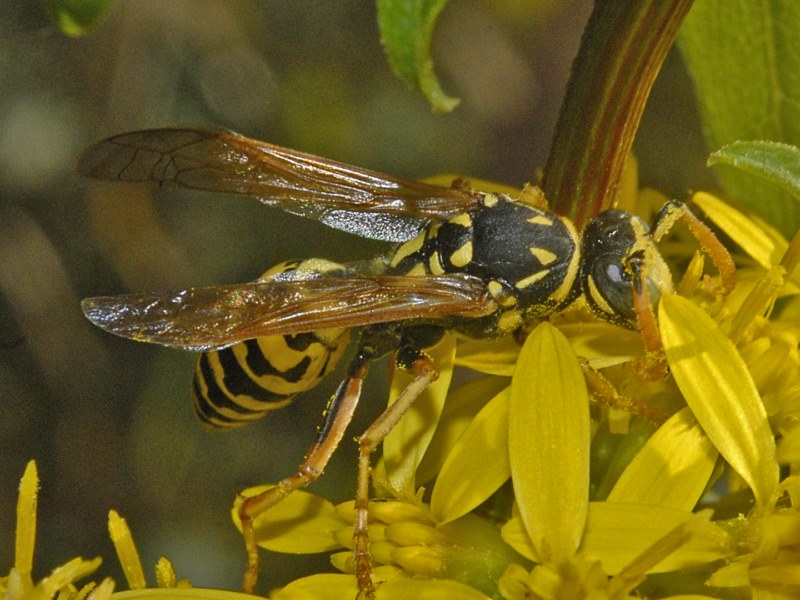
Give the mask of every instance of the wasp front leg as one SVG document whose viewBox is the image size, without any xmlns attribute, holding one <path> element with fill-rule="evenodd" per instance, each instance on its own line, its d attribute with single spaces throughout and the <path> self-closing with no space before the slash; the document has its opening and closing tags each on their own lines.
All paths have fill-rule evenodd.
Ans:
<svg viewBox="0 0 800 600">
<path fill-rule="evenodd" d="M 247 554 L 247 565 L 242 587 L 244 592 L 252 593 L 257 581 L 260 565 L 256 535 L 254 523 L 256 518 L 277 504 L 294 491 L 305 486 L 314 481 L 321 475 L 335 450 L 338 446 L 352 418 L 360 397 L 363 379 L 368 368 L 365 363 L 354 369 L 351 364 L 351 373 L 340 385 L 327 407 L 323 423 L 312 446 L 295 474 L 280 481 L 275 487 L 253 496 L 244 499 L 239 509 L 239 513 Z"/>
<path fill-rule="evenodd" d="M 684 202 L 677 200 L 671 200 L 662 207 L 651 225 L 650 234 L 653 240 L 657 243 L 674 225 L 677 220 L 683 221 L 704 252 L 709 256 L 720 274 L 722 284 L 720 291 L 723 295 L 728 294 L 734 288 L 736 281 L 736 268 L 732 257 L 729 252 L 709 227 L 699 219 L 688 207 Z"/>
<path fill-rule="evenodd" d="M 411 371 L 415 376 L 411 383 L 403 390 L 397 400 L 386 409 L 359 438 L 358 484 L 355 502 L 355 521 L 353 537 L 355 570 L 361 597 L 372 598 L 374 594 L 374 586 L 369 547 L 368 523 L 369 483 L 371 468 L 370 459 L 373 452 L 398 423 L 425 389 L 439 378 L 439 373 L 431 359 L 419 350 L 412 349 L 408 351 L 401 351 L 398 363 Z"/>
</svg>

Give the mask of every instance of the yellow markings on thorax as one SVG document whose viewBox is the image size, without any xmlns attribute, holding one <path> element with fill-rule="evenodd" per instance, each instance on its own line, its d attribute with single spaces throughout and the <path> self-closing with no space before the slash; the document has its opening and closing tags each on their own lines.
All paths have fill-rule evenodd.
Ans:
<svg viewBox="0 0 800 600">
<path fill-rule="evenodd" d="M 561 285 L 551 294 L 550 299 L 555 302 L 559 302 L 565 298 L 570 292 L 574 283 L 578 277 L 580 267 L 581 255 L 579 237 L 575 228 L 570 220 L 565 218 L 561 218 L 574 244 L 574 250 L 568 266 L 567 271 Z"/>
<path fill-rule="evenodd" d="M 498 280 L 490 280 L 487 286 L 488 291 L 494 300 L 502 307 L 507 308 L 512 307 L 517 304 L 517 298 L 506 291 L 504 286 Z"/>
<path fill-rule="evenodd" d="M 472 227 L 472 220 L 471 216 L 467 213 L 463 213 L 456 215 L 448 220 L 448 223 L 458 225 L 468 229 Z"/>
<path fill-rule="evenodd" d="M 519 328 L 522 324 L 522 316 L 520 311 L 516 309 L 512 309 L 504 312 L 499 316 L 497 323 L 497 330 L 501 333 L 505 333 L 513 331 Z"/>
<path fill-rule="evenodd" d="M 514 283 L 516 288 L 522 290 L 538 282 L 547 277 L 550 272 L 550 269 L 543 269 L 536 272 Z"/>
<path fill-rule="evenodd" d="M 532 255 L 539 260 L 541 264 L 548 265 L 557 260 L 558 256 L 554 253 L 544 248 L 534 247 L 530 247 L 529 250 Z"/>
<path fill-rule="evenodd" d="M 529 223 L 536 225 L 553 226 L 554 222 L 553 219 L 543 214 L 539 214 L 532 217 L 526 220 Z"/>
<path fill-rule="evenodd" d="M 390 262 L 390 267 L 396 267 L 401 261 L 420 250 L 426 240 L 425 234 L 421 234 L 404 243 L 397 248 Z"/>
<path fill-rule="evenodd" d="M 420 262 L 416 264 L 405 274 L 409 276 L 420 277 L 424 276 L 428 274 L 426 268 L 424 264 Z"/>
<path fill-rule="evenodd" d="M 473 255 L 473 246 L 472 241 L 468 241 L 460 247 L 449 256 L 449 261 L 455 268 L 462 268 L 468 265 L 472 261 Z"/>
<path fill-rule="evenodd" d="M 428 267 L 431 274 L 436 275 L 442 275 L 445 271 L 440 258 L 439 252 L 435 252 L 431 254 L 428 263 Z"/>
<path fill-rule="evenodd" d="M 498 195 L 490 194 L 486 194 L 482 199 L 484 207 L 491 208 L 497 205 L 499 201 Z"/>
</svg>

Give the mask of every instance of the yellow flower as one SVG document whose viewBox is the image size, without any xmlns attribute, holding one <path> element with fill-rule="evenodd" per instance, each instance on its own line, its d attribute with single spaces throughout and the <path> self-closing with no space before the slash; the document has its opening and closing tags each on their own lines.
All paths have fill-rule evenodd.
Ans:
<svg viewBox="0 0 800 600">
<path fill-rule="evenodd" d="M 97 558 L 90 560 L 75 558 L 54 569 L 50 575 L 35 583 L 32 578 L 32 570 L 35 545 L 38 490 L 39 484 L 36 464 L 30 460 L 21 481 L 17 510 L 17 520 L 15 554 L 15 563 L 7 576 L 0 578 L 0 596 L 5 600 L 46 600 L 57 597 L 61 600 L 82 600 L 86 598 L 93 600 L 107 600 L 113 590 L 113 582 L 109 579 L 104 580 L 98 587 L 93 582 L 78 589 L 75 583 L 91 574 L 99 567 L 101 560 Z"/>
<path fill-rule="evenodd" d="M 100 583 L 90 582 L 78 588 L 77 582 L 93 574 L 101 564 L 100 557 L 89 560 L 75 558 L 54 569 L 51 574 L 37 582 L 32 580 L 32 571 L 35 543 L 38 487 L 39 483 L 35 461 L 29 461 L 22 479 L 17 507 L 17 523 L 14 565 L 7 576 L 0 578 L 0 597 L 4 600 L 48 600 L 54 598 L 61 600 L 173 600 L 252 600 L 256 597 L 238 593 L 211 589 L 191 588 L 186 580 L 177 580 L 171 564 L 166 558 L 161 558 L 156 567 L 157 589 L 148 589 L 139 557 L 127 523 L 112 510 L 109 516 L 109 531 L 131 591 L 115 592 L 115 582 L 110 578 L 103 579 Z"/>
</svg>

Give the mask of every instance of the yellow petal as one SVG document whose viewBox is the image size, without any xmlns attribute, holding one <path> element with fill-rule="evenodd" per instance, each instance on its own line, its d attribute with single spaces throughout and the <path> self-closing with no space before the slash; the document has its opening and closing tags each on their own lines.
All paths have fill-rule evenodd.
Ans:
<svg viewBox="0 0 800 600">
<path fill-rule="evenodd" d="M 509 377 L 513 375 L 520 350 L 520 346 L 512 336 L 508 336 L 495 340 L 467 340 L 460 343 L 457 352 L 455 364 L 479 372 L 494 375 Z"/>
<path fill-rule="evenodd" d="M 177 584 L 177 578 L 172 563 L 165 557 L 161 557 L 156 564 L 156 571 L 157 587 L 162 588 L 174 588 Z"/>
<path fill-rule="evenodd" d="M 777 231 L 763 223 L 745 215 L 714 196 L 704 192 L 696 192 L 692 199 L 695 204 L 700 207 L 709 219 L 713 222 L 757 262 L 762 266 L 766 268 L 779 264 L 788 246 L 787 242 Z"/>
<path fill-rule="evenodd" d="M 758 587 L 762 586 L 766 588 L 780 589 L 789 595 L 785 597 L 797 596 L 800 592 L 800 569 L 796 563 L 790 564 L 776 564 L 750 568 L 749 576 L 751 584 Z"/>
<path fill-rule="evenodd" d="M 115 548 L 121 566 L 131 589 L 143 589 L 147 586 L 140 558 L 128 526 L 124 518 L 120 517 L 116 511 L 110 510 L 108 520 L 108 526 L 110 537 Z"/>
<path fill-rule="evenodd" d="M 435 430 L 448 392 L 452 375 L 455 352 L 455 337 L 447 334 L 442 341 L 427 352 L 434 361 L 439 371 L 439 378 L 424 391 L 396 426 L 386 437 L 383 443 L 383 461 L 390 484 L 398 491 L 414 494 L 416 486 L 416 469 L 423 457 Z M 412 380 L 411 375 L 401 369 L 396 369 L 391 386 L 390 403 L 394 401 Z"/>
<path fill-rule="evenodd" d="M 44 578 L 36 585 L 28 596 L 28 600 L 49 600 L 62 590 L 71 584 L 95 572 L 102 562 L 100 558 L 96 558 L 89 560 L 85 560 L 81 558 L 74 558 L 66 563 L 53 569 L 50 575 Z"/>
<path fill-rule="evenodd" d="M 452 450 L 456 442 L 478 413 L 487 403 L 492 398 L 510 383 L 508 378 L 485 376 L 465 384 L 449 392 L 437 428 L 425 454 L 417 469 L 416 479 L 418 486 L 423 485 L 438 475 L 448 455 Z"/>
<path fill-rule="evenodd" d="M 588 359 L 593 368 L 600 369 L 619 364 L 630 362 L 641 354 L 641 336 L 635 331 L 624 330 L 606 323 L 594 322 L 578 323 L 560 324 L 558 328 L 568 339 L 576 355 Z"/>
<path fill-rule="evenodd" d="M 259 546 L 277 552 L 301 554 L 324 552 L 341 548 L 335 540 L 335 532 L 347 524 L 338 515 L 333 504 L 321 497 L 303 490 L 297 490 L 255 519 L 256 538 Z M 237 497 L 232 510 L 232 518 L 241 532 L 241 525 L 238 513 L 243 498 Z M 258 486 L 242 491 L 241 496 L 250 497 L 274 486 Z"/>
<path fill-rule="evenodd" d="M 396 578 L 378 586 L 375 596 L 376 600 L 439 600 L 443 599 L 484 600 L 489 600 L 488 596 L 469 586 L 454 580 Z"/>
<path fill-rule="evenodd" d="M 35 545 L 36 529 L 37 505 L 39 482 L 37 469 L 35 461 L 29 461 L 20 483 L 17 510 L 15 557 L 15 566 L 16 572 L 25 591 L 29 591 L 33 586 L 31 576 L 32 564 Z"/>
<path fill-rule="evenodd" d="M 473 420 L 453 448 L 444 464 L 434 487 L 431 498 L 431 514 L 440 523 L 452 521 L 464 515 L 483 502 L 510 477 L 510 468 L 508 460 L 508 411 L 510 392 L 508 386 L 485 405 Z"/>
<path fill-rule="evenodd" d="M 671 508 L 642 504 L 607 502 L 590 502 L 585 533 L 580 549 L 582 554 L 600 559 L 605 573 L 616 576 L 646 551 L 680 525 L 697 517 L 692 513 Z M 706 564 L 735 555 L 735 543 L 723 530 L 712 523 L 707 523 L 705 527 L 694 527 L 692 538 L 675 552 L 648 569 L 649 573 L 661 573 Z M 514 517 L 501 530 L 503 540 L 523 556 L 537 562 L 542 562 L 526 533 L 520 518 Z"/>
<path fill-rule="evenodd" d="M 713 471 L 718 453 L 687 408 L 673 415 L 649 439 L 626 468 L 607 497 L 609 502 L 628 502 L 659 505 L 688 511 L 694 508 L 706 486 Z"/>
<path fill-rule="evenodd" d="M 590 427 L 588 394 L 578 360 L 564 335 L 553 326 L 546 322 L 539 325 L 529 336 L 523 345 L 512 381 L 509 409 L 509 444 L 512 479 L 520 514 L 530 537 L 539 554 L 557 561 L 569 558 L 577 549 L 583 533 L 588 503 L 589 483 L 589 449 Z"/>
<path fill-rule="evenodd" d="M 488 598 L 473 588 L 455 581 L 427 579 L 413 579 L 398 577 L 378 585 L 375 594 L 375 600 L 437 600 L 441 598 L 457 598 L 467 600 L 488 600 Z M 355 577 L 351 575 L 329 574 L 319 574 L 297 580 L 270 596 L 274 600 L 337 600 L 355 598 L 358 592 Z"/>
<path fill-rule="evenodd" d="M 757 502 L 764 508 L 778 484 L 778 470 L 775 455 L 775 445 L 764 406 L 745 364 L 733 345 L 708 315 L 688 300 L 678 296 L 663 297 L 659 305 L 659 322 L 668 362 L 677 383 L 695 417 L 721 454 L 753 490 Z"/>
<path fill-rule="evenodd" d="M 606 572 L 610 574 L 617 574 L 638 558 L 650 547 L 666 536 L 677 527 L 696 517 L 691 512 L 643 504 L 604 502 L 591 502 L 585 535 L 581 548 L 582 552 L 600 559 Z M 691 540 L 648 570 L 653 573 L 665 572 L 709 563 L 732 555 L 734 551 L 734 544 L 723 530 L 711 523 L 707 523 L 707 529 L 692 536 Z"/>
<path fill-rule="evenodd" d="M 113 600 L 265 600 L 258 596 L 224 590 L 204 588 L 179 587 L 177 588 L 151 588 L 140 590 L 135 590 L 118 592 L 113 595 Z"/>
<path fill-rule="evenodd" d="M 521 518 L 518 515 L 511 518 L 501 529 L 501 536 L 504 542 L 510 546 L 517 552 L 524 557 L 534 562 L 541 563 L 543 561 L 530 539 Z"/>
<path fill-rule="evenodd" d="M 782 464 L 800 463 L 800 427 L 795 427 L 784 435 L 778 444 L 777 449 L 777 461 Z"/>
</svg>

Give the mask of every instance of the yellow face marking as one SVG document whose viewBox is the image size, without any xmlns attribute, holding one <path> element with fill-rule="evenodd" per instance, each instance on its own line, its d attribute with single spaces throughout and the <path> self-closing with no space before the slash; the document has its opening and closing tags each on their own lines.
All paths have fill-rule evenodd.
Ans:
<svg viewBox="0 0 800 600">
<path fill-rule="evenodd" d="M 440 275 L 444 273 L 444 268 L 441 262 L 440 256 L 438 252 L 435 252 L 430 256 L 428 266 L 431 274 L 436 275 Z"/>
<path fill-rule="evenodd" d="M 533 256 L 537 258 L 542 265 L 548 265 L 556 260 L 558 257 L 556 254 L 550 251 L 543 248 L 531 247 L 530 246 L 529 250 Z"/>
<path fill-rule="evenodd" d="M 554 222 L 552 219 L 544 215 L 537 215 L 528 219 L 527 218 L 527 222 L 532 224 L 539 225 L 552 226 Z"/>
<path fill-rule="evenodd" d="M 543 279 L 550 273 L 550 269 L 543 269 L 535 273 L 516 282 L 515 285 L 516 288 L 521 290 L 526 288 L 534 284 Z"/>
<path fill-rule="evenodd" d="M 449 261 L 455 268 L 463 268 L 471 262 L 473 255 L 473 246 L 471 241 L 468 241 L 449 256 Z"/>
<path fill-rule="evenodd" d="M 500 315 L 498 319 L 497 326 L 498 331 L 502 333 L 506 333 L 517 329 L 522 323 L 521 313 L 517 310 L 508 310 Z"/>
<path fill-rule="evenodd" d="M 402 244 L 395 252 L 391 260 L 390 265 L 392 267 L 396 267 L 402 260 L 415 253 L 421 248 L 425 241 L 425 235 L 418 235 L 418 236 Z"/>
<path fill-rule="evenodd" d="M 589 294 L 592 300 L 603 313 L 610 314 L 615 314 L 610 306 L 599 291 L 591 275 L 587 278 L 589 289 Z"/>
</svg>

